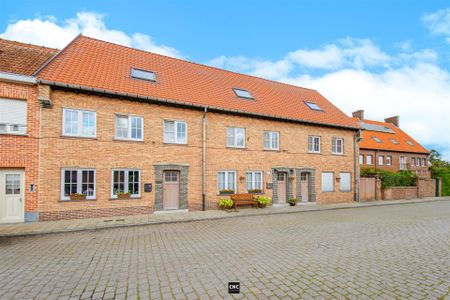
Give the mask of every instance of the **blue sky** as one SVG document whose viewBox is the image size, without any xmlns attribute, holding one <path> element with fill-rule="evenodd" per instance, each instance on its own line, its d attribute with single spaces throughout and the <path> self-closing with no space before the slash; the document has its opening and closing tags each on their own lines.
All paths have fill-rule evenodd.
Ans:
<svg viewBox="0 0 450 300">
<path fill-rule="evenodd" d="M 61 48 L 78 32 L 97 38 L 254 75 L 317 89 L 348 114 L 357 109 L 365 109 L 368 117 L 381 120 L 385 117 L 398 114 L 401 118 L 401 127 L 428 147 L 440 150 L 450 160 L 450 127 L 447 118 L 450 113 L 450 1 L 254 1 L 3 1 L 0 13 L 0 37 Z"/>
</svg>

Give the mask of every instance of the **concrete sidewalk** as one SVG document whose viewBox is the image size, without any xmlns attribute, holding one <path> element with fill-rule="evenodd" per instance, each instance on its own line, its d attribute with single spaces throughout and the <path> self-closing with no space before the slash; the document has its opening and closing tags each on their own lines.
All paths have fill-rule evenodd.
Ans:
<svg viewBox="0 0 450 300">
<path fill-rule="evenodd" d="M 299 204 L 293 207 L 288 206 L 268 207 L 261 209 L 252 208 L 240 209 L 236 211 L 211 210 L 203 211 L 172 213 L 164 213 L 144 215 L 126 216 L 113 217 L 69 220 L 28 223 L 0 224 L 0 237 L 25 236 L 43 234 L 103 229 L 121 227 L 145 225 L 196 221 L 251 216 L 294 213 L 351 208 L 360 208 L 377 206 L 409 204 L 434 201 L 450 201 L 450 197 L 445 197 L 435 198 L 430 198 L 407 200 L 381 201 L 374 201 L 358 203 L 350 203 L 319 205 L 313 203 Z"/>
</svg>

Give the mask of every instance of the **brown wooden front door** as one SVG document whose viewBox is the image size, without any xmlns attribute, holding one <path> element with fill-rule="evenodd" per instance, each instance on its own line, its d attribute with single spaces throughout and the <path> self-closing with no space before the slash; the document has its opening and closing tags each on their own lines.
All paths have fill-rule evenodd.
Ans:
<svg viewBox="0 0 450 300">
<path fill-rule="evenodd" d="M 279 204 L 283 204 L 286 203 L 287 193 L 287 173 L 285 172 L 278 172 L 277 175 L 277 180 L 278 202 Z"/>
<path fill-rule="evenodd" d="M 301 199 L 302 202 L 308 202 L 309 200 L 309 174 L 305 172 L 302 172 L 300 178 Z"/>
<path fill-rule="evenodd" d="M 163 206 L 164 210 L 168 210 L 179 209 L 180 199 L 179 195 L 180 187 L 180 179 L 178 171 L 164 171 L 163 186 Z"/>
</svg>

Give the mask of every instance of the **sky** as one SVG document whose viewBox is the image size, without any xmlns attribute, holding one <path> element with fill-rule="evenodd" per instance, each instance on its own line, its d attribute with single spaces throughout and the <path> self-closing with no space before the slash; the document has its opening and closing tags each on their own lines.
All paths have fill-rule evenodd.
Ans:
<svg viewBox="0 0 450 300">
<path fill-rule="evenodd" d="M 347 114 L 363 108 L 367 119 L 381 120 L 394 115 L 400 115 L 400 127 L 430 150 L 437 149 L 445 159 L 450 160 L 450 1 L 386 1 L 312 0 L 308 1 L 262 0 L 185 1 L 181 0 L 153 1 L 44 1 L 16 1 L 2 1 L 0 12 L 0 37 L 57 48 L 62 48 L 79 33 L 95 38 L 265 78 L 316 89 Z"/>
</svg>

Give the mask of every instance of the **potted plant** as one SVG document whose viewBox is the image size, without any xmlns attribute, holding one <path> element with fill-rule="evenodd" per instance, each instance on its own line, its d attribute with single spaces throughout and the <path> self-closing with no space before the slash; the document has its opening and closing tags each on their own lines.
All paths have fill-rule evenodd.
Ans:
<svg viewBox="0 0 450 300">
<path fill-rule="evenodd" d="M 70 194 L 70 200 L 84 200 L 86 199 L 86 195 L 84 194 L 76 193 L 72 193 L 74 194 Z"/>
<path fill-rule="evenodd" d="M 118 199 L 130 199 L 131 193 L 129 192 L 117 192 L 117 194 L 116 194 Z"/>
<path fill-rule="evenodd" d="M 223 189 L 219 191 L 219 194 L 229 195 L 230 194 L 234 194 L 234 190 L 228 189 Z"/>
<path fill-rule="evenodd" d="M 218 206 L 222 209 L 230 209 L 234 207 L 234 203 L 233 200 L 229 199 L 220 199 L 218 202 Z"/>
<path fill-rule="evenodd" d="M 261 194 L 262 192 L 262 190 L 260 189 L 252 189 L 248 190 L 248 193 L 253 194 Z"/>
<path fill-rule="evenodd" d="M 288 202 L 290 205 L 291 206 L 295 206 L 298 201 L 296 198 L 292 198 L 288 200 Z"/>
<path fill-rule="evenodd" d="M 269 204 L 271 199 L 269 197 L 265 196 L 259 196 L 257 199 L 258 207 L 263 208 L 264 208 Z"/>
</svg>

